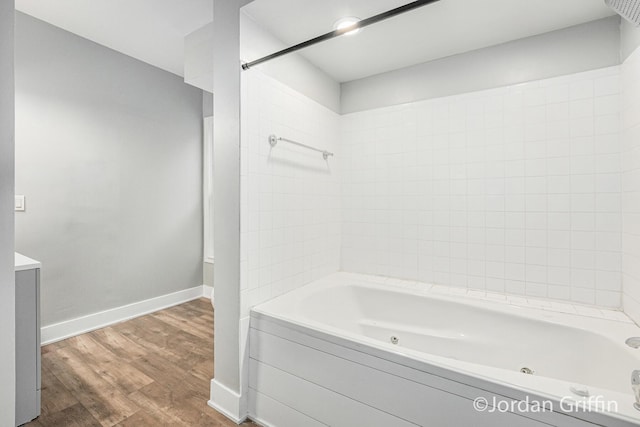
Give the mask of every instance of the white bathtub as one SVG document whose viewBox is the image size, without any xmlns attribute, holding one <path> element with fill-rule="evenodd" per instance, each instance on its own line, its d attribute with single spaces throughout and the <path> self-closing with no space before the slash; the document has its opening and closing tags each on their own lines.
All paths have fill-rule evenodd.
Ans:
<svg viewBox="0 0 640 427">
<path fill-rule="evenodd" d="M 408 426 L 471 425 L 475 426 L 600 425 L 615 426 L 640 425 L 640 412 L 633 408 L 634 397 L 630 385 L 631 370 L 640 369 L 640 352 L 625 345 L 626 338 L 640 335 L 640 329 L 620 313 L 577 308 L 583 315 L 575 313 L 573 306 L 540 302 L 544 309 L 531 307 L 535 302 L 516 299 L 497 301 L 438 293 L 439 288 L 388 280 L 372 276 L 338 273 L 256 307 L 252 310 L 250 344 L 249 404 L 251 417 L 265 424 L 278 427 L 327 425 Z M 533 374 L 520 373 L 523 368 L 531 370 Z"/>
</svg>

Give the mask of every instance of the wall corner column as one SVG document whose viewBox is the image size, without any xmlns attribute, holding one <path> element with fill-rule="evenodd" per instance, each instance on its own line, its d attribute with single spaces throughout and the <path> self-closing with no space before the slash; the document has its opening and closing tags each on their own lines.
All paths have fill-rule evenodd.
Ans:
<svg viewBox="0 0 640 427">
<path fill-rule="evenodd" d="M 241 384 L 240 323 L 240 119 L 241 82 L 240 43 L 240 8 L 249 2 L 245 0 L 213 0 L 214 7 L 213 26 L 213 39 L 214 145 L 214 187 L 215 201 L 214 224 L 214 252 L 216 256 L 214 275 L 216 304 L 214 314 L 215 327 L 214 342 L 214 360 L 215 377 L 211 382 L 211 394 L 209 405 L 237 423 L 244 421 L 248 414 L 246 395 Z"/>
</svg>

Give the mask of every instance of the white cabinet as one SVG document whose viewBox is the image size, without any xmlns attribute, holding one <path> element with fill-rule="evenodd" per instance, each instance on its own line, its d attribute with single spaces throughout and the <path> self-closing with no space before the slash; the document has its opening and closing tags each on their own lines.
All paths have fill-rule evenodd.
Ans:
<svg viewBox="0 0 640 427">
<path fill-rule="evenodd" d="M 41 403 L 41 367 L 40 334 L 40 263 L 16 253 L 16 270 L 15 274 L 16 298 L 16 425 L 22 425 L 32 420 L 40 415 Z"/>
</svg>

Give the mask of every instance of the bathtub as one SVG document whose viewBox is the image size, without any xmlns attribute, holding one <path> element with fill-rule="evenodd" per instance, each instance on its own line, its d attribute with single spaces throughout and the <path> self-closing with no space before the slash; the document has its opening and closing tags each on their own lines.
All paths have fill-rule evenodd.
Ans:
<svg viewBox="0 0 640 427">
<path fill-rule="evenodd" d="M 634 399 L 630 381 L 631 371 L 640 368 L 640 352 L 625 345 L 626 338 L 640 335 L 640 329 L 621 313 L 571 305 L 466 291 L 350 273 L 337 273 L 253 308 L 251 312 L 248 363 L 249 414 L 253 419 L 267 426 L 399 426 L 589 426 L 594 425 L 617 426 L 640 425 L 640 412 L 633 407 Z"/>
</svg>

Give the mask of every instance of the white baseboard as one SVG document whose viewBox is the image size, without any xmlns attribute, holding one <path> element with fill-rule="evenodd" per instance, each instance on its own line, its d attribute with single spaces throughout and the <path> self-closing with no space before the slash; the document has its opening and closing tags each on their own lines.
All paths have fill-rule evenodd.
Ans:
<svg viewBox="0 0 640 427">
<path fill-rule="evenodd" d="M 214 302 L 214 288 L 210 286 L 204 285 L 203 286 L 203 296 L 211 300 L 213 306 Z"/>
<path fill-rule="evenodd" d="M 41 327 L 41 344 L 45 345 L 88 332 L 147 314 L 203 297 L 210 298 L 213 294 L 213 288 L 203 285 L 192 288 L 134 303 L 62 322 L 47 326 Z"/>
<path fill-rule="evenodd" d="M 208 405 L 222 414 L 237 424 L 240 424 L 248 418 L 246 401 L 245 403 L 241 395 L 231 390 L 222 384 L 218 382 L 214 379 L 211 380 L 211 400 L 208 401 Z"/>
</svg>

